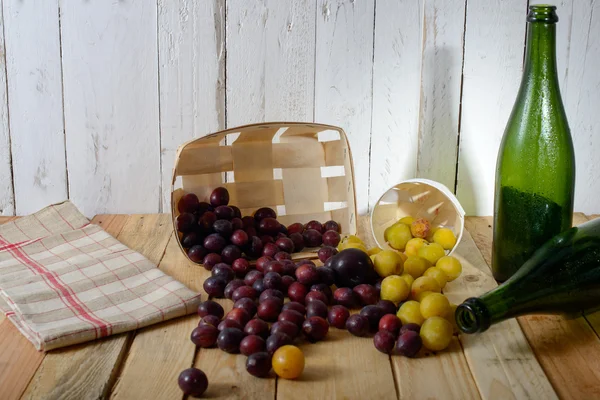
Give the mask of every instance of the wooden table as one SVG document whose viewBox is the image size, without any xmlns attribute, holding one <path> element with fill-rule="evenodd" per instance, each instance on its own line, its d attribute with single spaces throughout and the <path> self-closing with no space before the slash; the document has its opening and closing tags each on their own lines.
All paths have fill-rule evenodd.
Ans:
<svg viewBox="0 0 600 400">
<path fill-rule="evenodd" d="M 39 353 L 4 317 L 0 317 L 0 399 L 32 398 L 81 399 L 109 398 L 122 399 L 179 399 L 183 396 L 176 383 L 178 372 L 193 365 L 207 372 L 210 384 L 205 396 L 211 398 L 284 399 L 396 399 L 450 398 L 459 399 L 483 398 L 582 399 L 600 398 L 600 314 L 586 317 L 570 320 L 555 316 L 532 316 L 504 322 L 479 335 L 464 335 L 454 340 L 447 351 L 411 359 L 397 356 L 389 357 L 376 351 L 370 339 L 353 337 L 346 332 L 332 328 L 326 340 L 317 344 L 300 344 L 306 355 L 306 369 L 301 379 L 294 381 L 254 378 L 245 372 L 245 356 L 228 354 L 215 349 L 197 351 L 188 338 L 198 321 L 196 316 L 184 317 L 133 332 L 46 353 Z M 92 220 L 127 245 L 145 255 L 162 269 L 195 290 L 202 291 L 202 282 L 210 273 L 189 263 L 180 251 L 172 233 L 169 215 L 100 215 Z M 496 286 L 489 271 L 491 236 L 491 218 L 467 218 L 466 231 L 456 254 L 463 264 L 463 276 L 447 286 L 445 291 L 453 302 L 459 302 L 468 296 L 477 295 Z M 362 238 L 369 238 L 367 219 L 360 220 Z M 576 225 L 589 218 L 578 213 L 575 217 Z M 221 300 L 227 311 L 233 304 L 228 300 Z M 4 216 L 0 223 L 12 220 Z"/>
</svg>

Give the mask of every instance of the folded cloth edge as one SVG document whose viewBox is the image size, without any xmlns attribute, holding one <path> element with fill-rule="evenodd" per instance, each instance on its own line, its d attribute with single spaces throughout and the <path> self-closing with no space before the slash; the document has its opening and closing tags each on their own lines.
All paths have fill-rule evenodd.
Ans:
<svg viewBox="0 0 600 400">
<path fill-rule="evenodd" d="M 37 349 L 43 351 L 89 341 L 100 337 L 94 332 L 96 336 L 78 331 L 68 332 L 60 338 L 51 339 L 45 342 L 41 337 L 40 333 L 33 330 L 11 304 L 11 300 L 0 287 L 0 296 L 12 310 L 5 310 L 7 317 L 27 339 L 31 341 Z M 146 319 L 142 318 L 134 328 L 128 321 L 111 324 L 110 334 L 101 336 L 109 336 L 137 329 L 184 315 L 194 313 L 201 299 L 199 294 L 159 269 L 163 275 L 180 284 L 185 290 L 181 290 L 186 294 L 181 303 L 171 304 L 162 309 L 160 314 L 156 313 Z M 79 226 L 73 226 L 61 215 L 60 211 L 56 211 L 67 225 L 74 231 L 81 229 L 89 225 L 89 221 L 70 201 L 66 200 L 46 207 L 33 214 L 22 218 L 36 218 L 48 233 L 46 236 L 42 236 L 15 243 L 10 243 L 1 236 L 3 232 L 0 225 L 0 254 L 11 249 L 11 246 L 21 247 L 56 234 L 44 225 L 44 220 L 37 217 L 47 210 L 61 206 L 69 212 Z M 98 226 L 103 232 L 116 241 L 120 242 Z M 150 263 L 156 268 L 157 266 L 146 259 Z M 26 236 L 27 232 L 20 231 Z M 89 331 L 96 330 L 90 327 Z M 143 257 L 140 253 L 136 252 Z"/>
</svg>

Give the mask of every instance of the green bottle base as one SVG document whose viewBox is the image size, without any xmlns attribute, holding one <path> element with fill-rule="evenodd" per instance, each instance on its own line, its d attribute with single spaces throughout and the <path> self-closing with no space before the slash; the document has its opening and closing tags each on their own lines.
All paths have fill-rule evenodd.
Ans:
<svg viewBox="0 0 600 400">
<path fill-rule="evenodd" d="M 494 278 L 498 281 L 503 282 L 510 278 L 531 256 L 533 252 L 551 238 L 563 231 L 564 209 L 560 205 L 540 195 L 524 192 L 509 186 L 501 186 L 499 196 L 499 203 L 495 217 L 494 238 L 492 253 L 492 269 Z"/>
</svg>

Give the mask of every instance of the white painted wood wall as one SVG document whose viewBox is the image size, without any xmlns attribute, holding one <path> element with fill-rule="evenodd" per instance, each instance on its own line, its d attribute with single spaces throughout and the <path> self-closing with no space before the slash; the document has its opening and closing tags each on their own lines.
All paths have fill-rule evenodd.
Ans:
<svg viewBox="0 0 600 400">
<path fill-rule="evenodd" d="M 414 176 L 438 180 L 454 190 L 469 214 L 491 215 L 497 149 L 520 82 L 524 50 L 527 0 L 115 0 L 3 0 L 0 35 L 0 215 L 28 214 L 48 204 L 70 198 L 89 216 L 99 213 L 150 213 L 168 210 L 171 170 L 179 143 L 228 127 L 262 121 L 314 121 L 339 125 L 349 134 L 354 156 L 359 210 L 365 213 L 388 186 Z M 563 98 L 570 122 L 577 156 L 576 211 L 600 213 L 600 0 L 558 0 L 558 61 Z"/>
</svg>

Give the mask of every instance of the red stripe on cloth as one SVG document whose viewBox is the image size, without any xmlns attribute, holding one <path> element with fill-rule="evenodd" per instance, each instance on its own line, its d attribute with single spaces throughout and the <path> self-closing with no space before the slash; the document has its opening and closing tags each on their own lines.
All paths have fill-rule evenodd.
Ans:
<svg viewBox="0 0 600 400">
<path fill-rule="evenodd" d="M 100 335 L 101 337 L 109 335 L 108 334 L 107 326 L 101 321 L 89 314 L 78 304 L 65 286 L 54 276 L 52 272 L 46 270 L 43 266 L 27 256 L 27 255 L 18 248 L 10 250 L 10 253 L 19 259 L 27 266 L 32 268 L 48 282 L 53 290 L 58 294 L 61 301 L 67 300 L 68 304 L 64 303 L 68 308 L 70 303 L 72 308 L 79 312 L 76 316 L 84 318 L 96 328 L 100 330 Z M 0 236 L 0 244 L 7 244 L 7 242 Z M 96 338 L 98 338 L 98 334 L 96 330 Z"/>
<path fill-rule="evenodd" d="M 23 320 L 22 316 L 13 311 L 5 312 L 6 317 L 10 319 L 18 327 L 19 325 L 28 330 L 36 337 L 38 338 L 40 343 L 42 343 L 42 341 L 40 333 L 32 330 Z M 7 301 L 13 310 L 16 308 L 15 304 L 13 300 L 9 297 L 5 295 Z M 0 242 L 9 243 L 3 238 L 0 234 Z M 58 294 L 55 289 L 51 288 L 54 291 Z M 23 332 L 23 333 L 27 338 L 27 334 Z M 16 324 L 14 320 L 17 320 Z"/>
<path fill-rule="evenodd" d="M 117 304 L 107 295 L 102 290 L 101 286 L 98 286 L 97 282 L 95 281 L 85 274 L 84 269 L 77 270 L 82 273 L 88 281 L 90 281 L 110 303 L 122 312 L 130 316 L 134 321 L 135 319 L 137 325 L 139 325 L 139 321 L 129 313 L 125 311 Z M 118 277 L 115 272 L 110 269 L 100 258 L 97 263 L 91 266 L 93 266 L 101 264 L 110 272 L 116 277 L 118 281 L 122 281 Z M 81 231 L 93 242 L 97 244 L 107 250 L 110 251 L 107 247 L 103 245 L 98 242 L 93 238 L 84 230 Z M 44 245 L 45 248 L 52 254 L 72 266 L 74 265 L 68 260 L 53 252 Z M 79 251 L 81 253 L 80 249 L 79 249 L 74 246 L 61 234 L 60 235 L 64 241 L 75 250 Z M 109 322 L 104 320 L 107 326 L 112 330 L 112 324 Z M 135 295 L 135 294 L 131 289 L 126 286 L 122 284 L 128 291 Z M 95 316 L 100 319 L 97 315 Z"/>
<path fill-rule="evenodd" d="M 85 309 L 85 313 L 91 317 L 95 318 L 100 321 L 101 325 L 101 337 L 110 335 L 109 330 L 112 331 L 112 324 L 95 315 L 93 311 L 89 309 L 85 303 L 80 301 L 76 294 L 71 287 L 65 284 L 60 279 L 55 273 L 48 271 L 59 280 L 63 288 L 65 288 L 69 293 L 72 299 L 76 300 L 81 307 Z M 73 265 L 59 255 L 54 252 L 45 245 L 42 240 L 41 244 L 48 252 L 71 265 Z M 69 245 L 73 248 L 80 251 L 82 253 L 79 249 L 75 248 L 61 233 L 60 235 L 65 243 Z M 102 335 L 102 326 L 106 326 L 106 334 Z M 79 270 L 83 275 L 87 277 L 82 270 Z M 95 284 L 96 283 L 92 281 Z"/>
<path fill-rule="evenodd" d="M 64 333 L 53 338 L 47 342 L 52 342 L 64 337 L 91 331 L 91 329 L 83 329 L 77 331 Z M 174 308 L 179 307 L 179 304 L 173 304 L 166 307 L 159 308 L 163 313 L 169 310 Z M 198 295 L 192 297 L 188 301 L 192 302 L 195 299 L 201 297 L 201 294 L 196 294 Z M 193 313 L 191 312 L 188 313 L 187 306 L 183 311 L 183 315 L 187 315 Z M 149 313 L 140 319 L 141 322 L 148 315 L 152 315 Z M 121 333 L 121 331 L 117 328 L 116 334 Z M 150 325 L 148 324 L 143 326 Z"/>
<path fill-rule="evenodd" d="M 6 245 L 0 246 L 0 251 L 4 251 L 7 250 L 9 251 L 14 248 L 20 248 L 26 245 L 28 245 L 36 242 L 42 240 L 42 238 L 37 238 L 39 239 L 33 239 L 15 243 L 10 243 Z"/>
<path fill-rule="evenodd" d="M 169 293 L 173 293 L 164 287 L 164 285 L 160 286 L 159 286 L 153 282 L 155 281 L 164 278 L 164 276 L 160 276 L 156 278 L 155 278 L 144 283 L 145 284 L 149 283 L 153 283 L 156 288 L 163 288 Z M 48 310 L 50 311 L 38 312 L 33 314 L 29 314 L 21 313 L 20 315 L 24 316 L 41 315 L 47 314 L 55 311 L 57 310 Z M 155 308 L 159 312 L 161 312 L 161 309 L 159 307 L 152 303 L 148 303 L 147 301 L 143 300 L 141 301 L 143 301 Z M 121 291 L 115 292 L 111 295 L 117 295 L 126 291 L 131 290 L 123 285 L 126 289 Z M 104 311 L 105 310 L 112 307 L 114 304 L 113 305 L 100 309 L 96 310 L 96 312 Z M 54 322 L 63 321 L 61 320 L 67 319 L 72 317 L 66 317 L 64 318 L 59 319 L 52 321 Z M 29 305 L 39 302 L 45 301 L 47 300 L 41 300 L 39 301 L 26 303 Z M 175 294 L 175 296 L 180 298 L 181 300 L 181 297 Z M 136 297 L 136 299 L 141 299 L 140 297 Z M 114 283 L 116 281 L 114 281 L 110 283 Z M 100 289 L 100 287 L 96 288 Z"/>
</svg>

